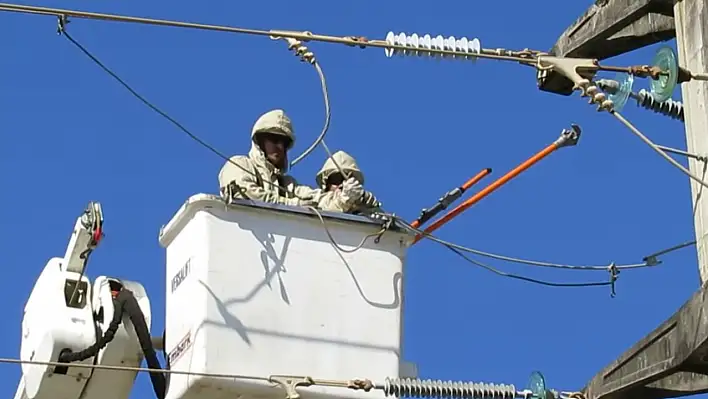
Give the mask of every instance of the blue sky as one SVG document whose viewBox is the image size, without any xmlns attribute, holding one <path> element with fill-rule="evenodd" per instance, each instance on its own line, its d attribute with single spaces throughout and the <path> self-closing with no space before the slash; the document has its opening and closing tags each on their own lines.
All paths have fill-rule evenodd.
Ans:
<svg viewBox="0 0 708 399">
<path fill-rule="evenodd" d="M 517 257 L 572 264 L 636 263 L 645 255 L 694 238 L 688 179 L 607 114 L 598 112 L 577 96 L 563 97 L 537 91 L 533 70 L 510 63 L 483 60 L 474 63 L 404 58 L 386 59 L 384 51 L 319 43 L 311 44 L 327 75 L 332 105 L 332 122 L 327 144 L 354 154 L 367 176 L 367 185 L 389 209 L 411 220 L 443 194 L 487 166 L 495 169 L 480 188 L 555 140 L 561 130 L 576 122 L 584 129 L 579 146 L 558 151 L 438 231 L 440 237 L 471 247 Z M 0 298 L 6 309 L 0 335 L 0 356 L 18 358 L 23 305 L 48 258 L 63 255 L 74 221 L 90 200 L 102 202 L 106 219 L 106 238 L 90 260 L 88 276 L 110 275 L 142 282 L 151 296 L 154 332 L 162 333 L 164 306 L 164 251 L 157 242 L 159 229 L 191 194 L 217 191 L 217 174 L 224 161 L 201 147 L 133 97 L 56 32 L 56 19 L 51 17 L 0 13 L 3 55 L 0 65 L 1 186 L 0 227 L 6 280 Z M 674 312 L 699 286 L 694 247 L 665 256 L 663 266 L 621 273 L 617 297 L 611 300 L 609 288 L 549 288 L 500 277 L 469 264 L 434 242 L 423 242 L 410 249 L 407 266 L 404 358 L 418 364 L 422 378 L 513 383 L 524 387 L 531 370 L 542 370 L 553 389 L 578 390 L 600 369 Z M 294 151 L 299 154 L 317 135 L 324 119 L 317 73 L 291 55 L 282 43 L 262 37 L 74 19 L 68 28 L 71 35 L 155 104 L 222 151 L 234 155 L 248 151 L 250 129 L 257 116 L 271 108 L 284 108 L 293 118 L 298 138 Z M 541 7 L 532 2 L 451 2 L 434 6 L 429 2 L 278 2 L 193 2 L 43 1 L 40 5 L 267 29 L 309 30 L 316 33 L 384 38 L 388 31 L 478 37 L 484 47 L 546 49 L 591 3 L 552 0 Z M 657 143 L 685 149 L 683 124 L 628 105 L 624 114 Z M 479 259 L 502 270 L 555 281 L 605 280 L 607 272 L 549 270 Z M 293 169 L 293 176 L 310 185 L 326 156 L 321 147 Z M 19 365 L 0 365 L 0 397 L 12 397 L 21 374 Z M 620 65 L 650 63 L 657 45 L 606 62 Z M 148 377 L 140 375 L 131 398 L 153 397 Z M 648 82 L 641 80 L 634 87 L 646 88 Z"/>
</svg>

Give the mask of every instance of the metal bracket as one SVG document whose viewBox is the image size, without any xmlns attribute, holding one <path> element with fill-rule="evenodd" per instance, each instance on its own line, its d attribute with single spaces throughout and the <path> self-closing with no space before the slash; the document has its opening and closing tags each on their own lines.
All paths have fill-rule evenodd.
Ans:
<svg viewBox="0 0 708 399">
<path fill-rule="evenodd" d="M 672 316 L 656 329 L 638 342 L 592 378 L 583 391 L 587 399 L 657 399 L 672 398 L 703 393 L 708 393 L 708 317 L 704 314 L 708 306 L 708 284 L 700 289 Z"/>
<path fill-rule="evenodd" d="M 294 52 L 294 53 L 302 62 L 306 62 L 311 64 L 315 64 L 315 57 L 313 52 L 308 49 L 303 43 L 307 42 L 310 40 L 302 39 L 297 39 L 285 36 L 280 36 L 277 34 L 284 34 L 286 35 L 295 33 L 302 35 L 312 36 L 312 32 L 306 31 L 302 32 L 292 31 L 271 31 L 273 34 L 269 37 L 273 40 L 284 40 L 288 45 L 288 49 Z"/>
<path fill-rule="evenodd" d="M 103 236 L 103 221 L 104 223 L 102 208 L 100 203 L 91 201 L 80 218 L 83 226 L 92 236 L 89 245 L 89 249 L 95 249 Z"/>
<path fill-rule="evenodd" d="M 295 388 L 298 386 L 309 386 L 314 385 L 314 381 L 311 377 L 303 376 L 293 376 L 277 375 L 273 375 L 269 377 L 269 381 L 281 385 L 286 391 L 286 399 L 299 399 L 300 395 Z"/>
<path fill-rule="evenodd" d="M 594 58 L 602 60 L 632 51 L 655 43 L 672 39 L 675 35 L 672 0 L 598 0 L 579 18 L 562 33 L 550 51 L 552 55 L 559 57 L 573 57 Z M 538 77 L 538 82 L 540 90 L 563 95 L 572 95 L 572 83 L 562 75 L 555 72 L 549 72 Z"/>
<path fill-rule="evenodd" d="M 584 58 L 565 58 L 550 56 L 541 56 L 537 57 L 538 71 L 537 77 L 541 82 L 550 70 L 562 75 L 567 79 L 573 83 L 572 90 L 581 88 L 590 83 L 599 69 L 598 62 L 596 59 Z"/>
<path fill-rule="evenodd" d="M 70 21 L 67 15 L 58 15 L 57 18 L 57 34 L 60 35 L 66 30 L 66 27 Z"/>
</svg>

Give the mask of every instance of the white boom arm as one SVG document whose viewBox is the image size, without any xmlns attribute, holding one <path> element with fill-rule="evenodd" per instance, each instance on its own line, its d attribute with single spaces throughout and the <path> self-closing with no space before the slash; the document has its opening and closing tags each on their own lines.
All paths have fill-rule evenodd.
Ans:
<svg viewBox="0 0 708 399">
<path fill-rule="evenodd" d="M 148 327 L 151 319 L 150 304 L 143 286 L 138 283 L 101 276 L 92 285 L 84 273 L 89 254 L 96 248 L 103 236 L 103 217 L 100 204 L 92 202 L 77 220 L 64 257 L 50 259 L 41 273 L 26 303 L 22 324 L 22 336 L 20 358 L 24 361 L 57 362 L 68 353 L 82 353 L 82 358 L 74 362 L 69 361 L 65 367 L 59 367 L 22 363 L 22 376 L 14 399 L 128 399 L 137 372 L 131 372 L 70 367 L 72 363 L 139 367 L 143 357 L 133 326 L 127 314 L 123 313 L 122 320 L 111 341 L 101 348 L 95 345 L 107 331 L 116 311 L 116 297 L 122 289 L 131 291 Z"/>
<path fill-rule="evenodd" d="M 86 263 L 90 254 L 97 246 L 103 236 L 103 215 L 101 205 L 96 202 L 90 202 L 87 208 L 84 212 L 77 220 L 64 256 L 62 267 L 65 271 L 83 274 Z"/>
</svg>

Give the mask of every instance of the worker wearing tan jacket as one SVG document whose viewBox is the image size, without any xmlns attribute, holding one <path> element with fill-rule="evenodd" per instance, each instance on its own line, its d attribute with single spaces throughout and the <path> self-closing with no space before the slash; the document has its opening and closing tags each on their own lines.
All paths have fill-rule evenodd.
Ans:
<svg viewBox="0 0 708 399">
<path fill-rule="evenodd" d="M 233 156 L 222 168 L 218 176 L 220 189 L 223 197 L 228 200 L 232 198 L 248 199 L 280 204 L 296 206 L 316 206 L 321 195 L 321 190 L 301 185 L 292 177 L 286 174 L 289 164 L 287 153 L 293 146 L 295 142 L 295 136 L 292 123 L 290 119 L 283 110 L 276 109 L 267 112 L 258 118 L 252 129 L 251 136 L 251 148 L 247 156 Z"/>
<path fill-rule="evenodd" d="M 350 213 L 369 213 L 377 210 L 381 205 L 372 193 L 363 189 L 364 176 L 353 157 L 343 151 L 337 151 L 328 158 L 316 176 L 317 185 L 323 191 L 319 200 L 318 207 L 323 210 Z M 348 177 L 342 176 L 338 165 Z"/>
</svg>

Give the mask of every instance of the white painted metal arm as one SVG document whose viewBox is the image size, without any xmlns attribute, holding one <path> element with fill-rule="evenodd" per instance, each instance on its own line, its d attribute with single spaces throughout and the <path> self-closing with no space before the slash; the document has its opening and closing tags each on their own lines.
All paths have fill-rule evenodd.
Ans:
<svg viewBox="0 0 708 399">
<path fill-rule="evenodd" d="M 103 216 L 101 206 L 98 202 L 90 202 L 87 208 L 81 216 L 76 221 L 62 264 L 62 270 L 67 271 L 74 272 L 83 274 L 89 255 L 93 249 L 95 249 L 103 235 Z"/>
</svg>

